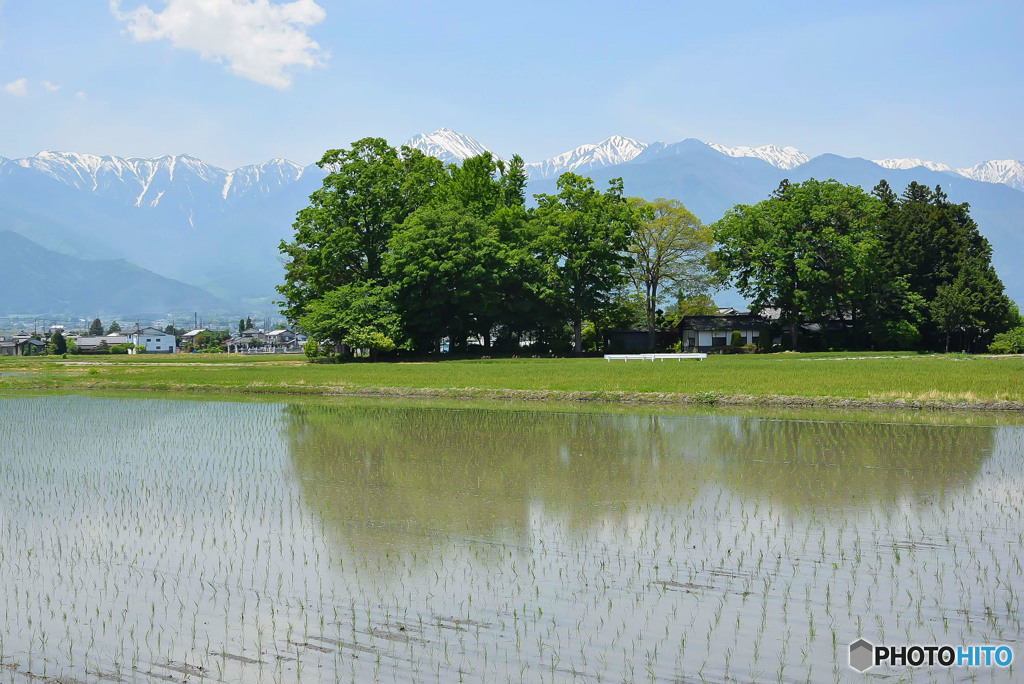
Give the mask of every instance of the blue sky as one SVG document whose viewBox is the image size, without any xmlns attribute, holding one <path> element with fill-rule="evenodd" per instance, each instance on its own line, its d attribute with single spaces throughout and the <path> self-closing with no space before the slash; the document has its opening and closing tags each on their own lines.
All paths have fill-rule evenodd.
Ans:
<svg viewBox="0 0 1024 684">
<path fill-rule="evenodd" d="M 501 154 L 538 159 L 618 133 L 647 141 L 695 138 L 729 145 L 774 143 L 794 146 L 811 155 L 827 152 L 871 158 L 918 157 L 964 166 L 988 159 L 1024 158 L 1023 3 L 946 2 L 854 3 L 634 3 L 615 2 L 421 3 L 326 0 L 50 0 L 46 2 L 0 1 L 0 156 L 19 157 L 47 149 L 139 156 L 189 152 L 226 168 L 279 156 L 305 163 L 363 136 L 380 135 L 397 144 L 416 133 L 444 126 L 468 133 Z"/>
</svg>

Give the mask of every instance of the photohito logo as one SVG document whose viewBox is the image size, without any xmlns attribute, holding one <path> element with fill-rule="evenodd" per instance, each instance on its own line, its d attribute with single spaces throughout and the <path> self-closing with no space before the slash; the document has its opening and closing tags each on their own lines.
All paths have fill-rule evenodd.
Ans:
<svg viewBox="0 0 1024 684">
<path fill-rule="evenodd" d="M 885 665 L 896 667 L 903 666 L 915 667 L 928 666 L 955 667 L 1009 667 L 1013 660 L 1014 652 L 1009 646 L 977 645 L 900 645 L 876 646 L 861 638 L 849 645 L 849 666 L 861 673 L 874 666 Z"/>
</svg>

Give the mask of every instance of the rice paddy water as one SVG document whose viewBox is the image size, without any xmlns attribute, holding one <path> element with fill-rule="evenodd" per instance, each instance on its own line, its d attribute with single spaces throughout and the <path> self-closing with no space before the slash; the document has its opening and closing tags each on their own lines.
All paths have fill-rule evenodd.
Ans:
<svg viewBox="0 0 1024 684">
<path fill-rule="evenodd" d="M 877 643 L 1017 644 L 1022 636 L 1020 593 L 1024 590 L 1024 427 L 984 425 L 829 420 L 804 420 L 723 414 L 579 413 L 356 402 L 245 403 L 62 396 L 0 398 L 0 679 L 16 682 L 121 681 L 857 681 L 864 677 L 847 666 L 848 644 L 860 636 Z M 986 670 L 875 668 L 871 673 L 949 682 L 970 674 L 984 680 L 1013 681 L 1016 668 Z"/>
</svg>

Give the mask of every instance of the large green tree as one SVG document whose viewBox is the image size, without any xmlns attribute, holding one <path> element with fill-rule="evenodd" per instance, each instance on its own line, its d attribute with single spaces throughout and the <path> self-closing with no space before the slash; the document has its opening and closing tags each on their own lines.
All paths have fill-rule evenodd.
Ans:
<svg viewBox="0 0 1024 684">
<path fill-rule="evenodd" d="M 92 322 L 89 329 L 89 335 L 94 337 L 98 336 L 102 336 L 104 333 L 104 328 L 102 322 L 100 318 L 95 318 Z"/>
<path fill-rule="evenodd" d="M 706 226 L 679 201 L 660 198 L 651 202 L 633 197 L 631 201 L 639 214 L 628 250 L 632 263 L 628 269 L 628 274 L 637 294 L 643 302 L 646 315 L 649 348 L 654 348 L 656 342 L 655 331 L 657 314 L 666 292 L 685 293 L 690 298 L 706 295 L 710 287 L 707 257 L 713 246 L 712 228 Z"/>
<path fill-rule="evenodd" d="M 279 244 L 285 263 L 285 282 L 276 289 L 283 296 L 282 311 L 289 320 L 298 320 L 306 313 L 309 303 L 342 286 L 365 283 L 381 286 L 385 285 L 382 269 L 387 246 L 396 228 L 414 211 L 428 202 L 443 174 L 442 162 L 409 148 L 394 149 L 382 138 L 366 138 L 354 143 L 350 149 L 329 150 L 317 164 L 328 173 L 321 186 L 310 198 L 310 205 L 298 213 L 294 226 L 294 240 Z"/>
<path fill-rule="evenodd" d="M 875 297 L 880 288 L 874 268 L 882 249 L 879 225 L 882 209 L 880 202 L 856 186 L 812 179 L 800 184 L 782 183 L 770 198 L 752 206 L 737 205 L 712 227 L 718 246 L 715 255 L 716 263 L 732 280 L 741 294 L 750 298 L 753 311 L 778 308 L 781 322 L 790 327 L 793 345 L 797 346 L 799 326 L 806 321 L 846 320 L 855 325 L 859 317 L 873 310 Z"/>
<path fill-rule="evenodd" d="M 583 322 L 609 303 L 612 294 L 625 282 L 627 268 L 631 263 L 626 251 L 637 222 L 636 212 L 623 196 L 622 179 L 613 179 L 604 193 L 595 188 L 592 180 L 572 173 L 565 173 L 558 179 L 556 195 L 536 195 L 538 204 L 533 216 L 537 229 L 537 243 L 540 257 L 544 264 L 546 285 L 544 295 L 571 323 L 573 330 L 573 348 L 578 353 L 583 350 L 582 334 Z"/>
<path fill-rule="evenodd" d="M 909 295 L 924 303 L 921 324 L 925 345 L 936 349 L 947 348 L 952 343 L 969 350 L 984 348 L 994 336 L 1014 325 L 1013 304 L 1005 294 L 1003 284 L 991 264 L 992 248 L 969 213 L 969 204 L 950 202 L 940 186 L 933 189 L 912 182 L 898 198 L 886 182 L 882 180 L 873 191 L 885 207 L 882 224 L 883 248 L 878 268 L 903 279 Z"/>
<path fill-rule="evenodd" d="M 385 265 L 386 273 L 396 289 L 396 301 L 404 327 L 418 349 L 438 349 L 442 337 L 448 337 L 453 350 L 463 348 L 468 335 L 483 335 L 487 340 L 500 311 L 501 286 L 505 278 L 505 266 L 496 232 L 485 220 L 447 205 L 438 208 L 426 207 L 413 214 L 393 236 Z"/>
</svg>

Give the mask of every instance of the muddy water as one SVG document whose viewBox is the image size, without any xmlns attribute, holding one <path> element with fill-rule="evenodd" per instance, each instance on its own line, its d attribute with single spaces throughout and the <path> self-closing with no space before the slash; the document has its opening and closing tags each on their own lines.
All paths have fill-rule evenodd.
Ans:
<svg viewBox="0 0 1024 684">
<path fill-rule="evenodd" d="M 62 397 L 0 399 L 0 680 L 23 681 L 295 681 L 830 681 L 863 678 L 847 667 L 847 644 L 860 636 L 879 643 L 1019 644 L 1022 632 L 1019 595 L 1024 589 L 1020 550 L 1024 542 L 1024 428 L 1014 427 L 779 419 L 753 416 L 563 413 L 358 403 L 297 405 Z M 1014 681 L 1016 671 L 922 669 L 917 679 Z M 909 677 L 909 670 L 876 668 L 871 673 Z"/>
</svg>

